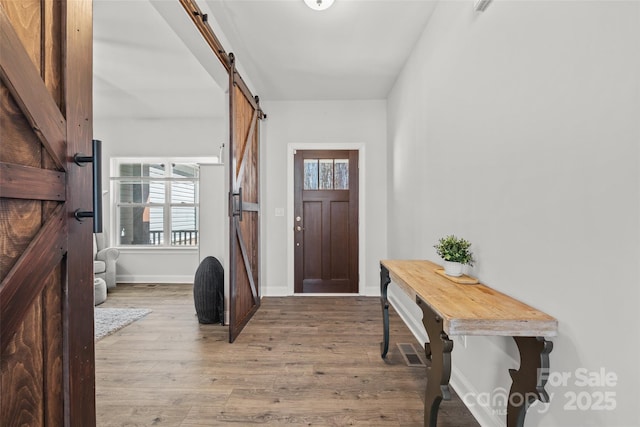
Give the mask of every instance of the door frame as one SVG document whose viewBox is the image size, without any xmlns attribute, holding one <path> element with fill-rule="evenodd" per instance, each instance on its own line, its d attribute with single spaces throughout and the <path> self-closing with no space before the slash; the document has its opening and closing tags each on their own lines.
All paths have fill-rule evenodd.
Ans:
<svg viewBox="0 0 640 427">
<path fill-rule="evenodd" d="M 361 143 L 289 143 L 287 149 L 287 233 L 287 295 L 345 296 L 354 295 L 364 295 L 365 291 L 364 281 L 365 275 L 366 244 L 365 225 L 366 216 L 365 205 L 366 184 L 365 177 L 365 144 Z M 295 294 L 295 289 L 294 226 L 294 155 L 296 150 L 353 150 L 358 152 L 359 171 L 358 176 L 359 182 L 358 207 L 359 211 L 358 215 L 358 253 L 358 273 L 359 281 L 357 294 L 342 293 L 338 294 Z"/>
</svg>

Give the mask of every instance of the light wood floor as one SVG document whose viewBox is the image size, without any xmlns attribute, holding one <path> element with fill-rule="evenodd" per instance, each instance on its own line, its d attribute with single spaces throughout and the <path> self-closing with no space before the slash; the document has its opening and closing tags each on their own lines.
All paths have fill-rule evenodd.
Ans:
<svg viewBox="0 0 640 427">
<path fill-rule="evenodd" d="M 423 396 L 426 382 L 424 367 L 407 367 L 395 343 L 413 343 L 419 351 L 420 346 L 395 312 L 391 312 L 391 347 L 387 363 L 380 358 L 381 318 L 380 302 L 377 298 L 355 297 L 310 297 L 264 298 L 261 307 L 234 344 L 228 344 L 227 328 L 219 325 L 200 325 L 195 314 L 191 285 L 127 285 L 119 284 L 101 307 L 150 308 L 153 312 L 96 344 L 97 426 L 200 426 L 264 424 L 302 426 L 421 426 L 423 422 Z M 442 402 L 438 426 L 474 427 L 479 425 L 455 395 L 452 401 Z"/>
</svg>

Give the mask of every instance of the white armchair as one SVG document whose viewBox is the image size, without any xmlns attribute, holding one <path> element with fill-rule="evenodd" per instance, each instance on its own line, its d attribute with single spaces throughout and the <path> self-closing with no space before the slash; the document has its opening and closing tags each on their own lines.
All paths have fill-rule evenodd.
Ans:
<svg viewBox="0 0 640 427">
<path fill-rule="evenodd" d="M 94 266 L 94 274 L 96 278 L 102 278 L 106 283 L 107 289 L 116 288 L 116 263 L 119 256 L 119 251 L 117 248 L 109 247 L 108 246 L 106 233 L 98 233 L 93 235 L 94 237 L 93 244 Z"/>
</svg>

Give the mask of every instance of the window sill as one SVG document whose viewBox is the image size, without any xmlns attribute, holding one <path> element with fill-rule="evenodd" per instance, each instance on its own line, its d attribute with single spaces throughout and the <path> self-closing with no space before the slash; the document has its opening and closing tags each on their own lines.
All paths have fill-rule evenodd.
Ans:
<svg viewBox="0 0 640 427">
<path fill-rule="evenodd" d="M 169 247 L 147 246 L 118 246 L 117 249 L 122 253 L 156 253 L 160 252 L 165 253 L 175 253 L 196 252 L 200 251 L 198 246 L 180 247 Z"/>
</svg>

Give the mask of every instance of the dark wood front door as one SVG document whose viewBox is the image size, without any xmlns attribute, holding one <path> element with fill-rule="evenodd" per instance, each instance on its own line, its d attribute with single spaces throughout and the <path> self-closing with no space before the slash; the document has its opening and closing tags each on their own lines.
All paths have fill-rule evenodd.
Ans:
<svg viewBox="0 0 640 427">
<path fill-rule="evenodd" d="M 232 59 L 231 64 L 229 89 L 231 129 L 230 144 L 230 200 L 230 260 L 229 339 L 232 343 L 260 306 L 259 267 L 259 157 L 259 120 L 264 116 L 258 105 L 258 99 L 253 97 L 237 74 Z"/>
<path fill-rule="evenodd" d="M 294 161 L 294 184 L 295 286 L 295 293 L 358 293 L 358 150 L 296 150 Z"/>
<path fill-rule="evenodd" d="M 0 368 L 0 426 L 95 426 L 92 220 L 78 221 L 73 217 L 76 210 L 91 210 L 91 167 L 80 167 L 72 161 L 75 154 L 91 155 L 92 125 L 92 5 L 90 0 L 34 1 L 0 0 Z"/>
</svg>

